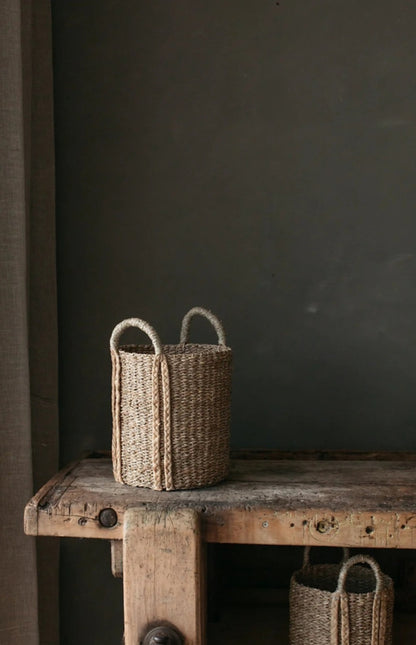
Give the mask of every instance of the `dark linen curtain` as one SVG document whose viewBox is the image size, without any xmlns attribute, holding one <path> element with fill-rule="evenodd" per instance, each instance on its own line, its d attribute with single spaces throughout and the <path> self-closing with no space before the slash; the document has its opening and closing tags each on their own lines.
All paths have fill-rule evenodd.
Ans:
<svg viewBox="0 0 416 645">
<path fill-rule="evenodd" d="M 23 532 L 23 508 L 33 493 L 58 467 L 57 336 L 55 249 L 53 118 L 53 101 L 50 0 L 1 0 L 0 5 L 0 363 L 0 488 L 1 510 L 0 533 L 0 643 L 7 645 L 58 644 L 58 542 L 26 537 Z"/>
</svg>

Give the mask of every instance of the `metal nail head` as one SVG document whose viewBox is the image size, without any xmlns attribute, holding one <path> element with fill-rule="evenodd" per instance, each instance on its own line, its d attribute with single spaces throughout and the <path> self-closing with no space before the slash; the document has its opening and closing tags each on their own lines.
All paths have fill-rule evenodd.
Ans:
<svg viewBox="0 0 416 645">
<path fill-rule="evenodd" d="M 114 509 L 110 508 L 105 508 L 100 511 L 99 516 L 99 522 L 102 526 L 106 528 L 110 528 L 114 527 L 117 523 L 118 518 L 116 513 Z"/>
<path fill-rule="evenodd" d="M 147 633 L 143 641 L 143 645 L 183 645 L 183 639 L 175 629 L 171 627 L 167 626 L 161 626 L 152 629 Z"/>
</svg>

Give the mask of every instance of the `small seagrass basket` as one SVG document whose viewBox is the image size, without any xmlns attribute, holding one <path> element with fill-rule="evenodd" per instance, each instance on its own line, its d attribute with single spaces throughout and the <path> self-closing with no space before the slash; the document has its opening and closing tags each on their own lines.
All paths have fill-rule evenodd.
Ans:
<svg viewBox="0 0 416 645">
<path fill-rule="evenodd" d="M 309 548 L 306 548 L 303 568 L 293 574 L 290 586 L 290 645 L 391 645 L 394 595 L 393 583 L 390 577 L 382 573 L 378 564 L 373 558 L 363 555 L 357 555 L 345 560 L 346 549 L 344 552 L 344 561 L 340 564 L 323 564 L 311 565 L 309 561 Z M 370 568 L 361 565 L 367 564 Z"/>
<path fill-rule="evenodd" d="M 232 351 L 226 344 L 224 330 L 218 318 L 206 309 L 194 307 L 183 318 L 180 340 L 178 345 L 162 345 L 156 331 L 146 322 L 137 318 L 126 319 L 114 328 L 110 342 L 112 362 L 113 469 L 116 480 L 125 484 L 161 490 L 189 489 L 216 484 L 227 476 L 229 468 L 231 373 Z M 204 316 L 212 323 L 218 335 L 218 345 L 188 343 L 188 335 L 191 318 L 197 314 Z M 149 336 L 152 345 L 119 345 L 120 336 L 128 327 L 137 327 Z"/>
</svg>

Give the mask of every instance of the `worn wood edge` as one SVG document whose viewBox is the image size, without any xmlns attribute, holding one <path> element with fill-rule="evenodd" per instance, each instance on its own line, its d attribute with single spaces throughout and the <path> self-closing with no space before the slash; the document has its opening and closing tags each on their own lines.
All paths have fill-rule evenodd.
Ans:
<svg viewBox="0 0 416 645">
<path fill-rule="evenodd" d="M 246 510 L 219 510 L 211 515 L 207 513 L 204 518 L 203 533 L 205 541 L 216 543 L 304 546 L 345 546 L 353 548 L 416 548 L 416 515 L 398 511 L 376 512 L 367 511 L 357 512 L 345 510 L 335 512 L 329 508 L 313 508 L 309 514 L 306 509 L 281 511 L 275 511 L 271 508 Z"/>
<path fill-rule="evenodd" d="M 32 497 L 26 505 L 24 511 L 24 530 L 25 534 L 35 536 L 44 534 L 39 531 L 39 511 L 46 502 L 47 498 L 51 496 L 56 488 L 79 464 L 83 460 L 90 457 L 96 453 L 89 451 L 82 454 L 78 459 L 71 462 L 57 473 L 41 487 L 37 493 Z M 45 535 L 53 535 L 53 533 L 48 533 Z"/>
<path fill-rule="evenodd" d="M 202 537 L 204 542 L 213 543 L 220 543 L 303 546 L 308 545 L 347 546 L 359 548 L 416 548 L 416 509 L 414 514 L 397 511 L 375 512 L 334 511 L 329 508 L 313 508 L 309 513 L 306 509 L 277 511 L 272 508 L 230 508 L 217 509 L 211 513 L 209 509 L 182 507 L 200 514 L 202 526 Z M 84 524 L 79 522 L 77 517 L 61 516 L 48 516 L 43 511 L 39 517 L 38 534 L 65 537 L 108 539 L 114 541 L 123 540 L 124 511 L 119 509 L 117 525 L 110 529 L 102 527 L 96 519 L 91 518 Z M 169 510 L 165 506 L 150 505 L 142 507 L 145 513 L 159 510 L 164 513 Z M 175 507 L 175 511 L 181 508 Z"/>
<path fill-rule="evenodd" d="M 106 529 L 99 522 L 99 508 L 89 509 L 88 513 L 84 513 L 80 510 L 78 515 L 67 512 L 57 515 L 46 502 L 53 496 L 55 490 L 68 478 L 69 484 L 73 481 L 69 476 L 83 459 L 98 459 L 111 457 L 109 452 L 89 452 L 79 459 L 71 463 L 49 480 L 29 502 L 25 509 L 24 529 L 28 535 L 44 535 L 66 537 L 94 538 L 116 540 L 123 539 L 123 516 L 126 508 L 113 505 L 118 515 L 116 526 Z M 312 521 L 308 514 L 308 510 L 304 508 L 293 511 L 282 509 L 275 511 L 272 506 L 251 508 L 222 506 L 212 511 L 208 508 L 183 503 L 183 508 L 192 508 L 203 514 L 204 540 L 210 542 L 268 544 L 293 544 L 293 530 L 286 536 L 281 526 L 278 533 L 278 542 L 270 540 L 270 533 L 260 529 L 257 523 L 252 520 L 253 516 L 264 517 L 278 517 L 289 513 L 292 518 L 288 525 L 301 519 L 308 522 Z M 384 517 L 384 527 L 393 535 L 384 541 L 394 548 L 414 548 L 416 543 L 413 535 L 416 531 L 412 512 L 402 512 L 398 501 L 396 509 L 392 508 L 383 514 L 377 511 L 372 512 L 375 517 Z M 372 547 L 385 546 L 377 530 L 377 540 L 372 533 L 360 537 L 359 532 L 367 519 L 372 516 L 370 512 L 341 510 L 334 512 L 336 516 L 347 513 L 350 518 L 354 517 L 353 539 Z M 357 455 L 383 455 L 383 460 L 388 455 L 389 460 L 394 456 L 406 455 L 411 458 L 403 461 L 415 461 L 416 453 L 372 453 L 350 452 L 356 461 Z M 339 531 L 331 530 L 322 543 L 327 544 L 330 536 L 336 545 L 344 544 L 339 537 Z M 286 453 L 270 451 L 258 451 L 257 454 L 266 453 L 268 459 L 277 455 L 292 455 L 300 453 Z M 312 512 L 323 516 L 334 513 L 331 509 L 313 508 Z M 310 542 L 305 542 L 306 537 L 302 535 L 302 540 L 295 543 L 300 545 L 316 543 L 316 537 Z M 152 503 L 141 503 L 137 506 L 151 509 L 156 505 Z M 310 451 L 311 455 L 335 453 Z M 64 486 L 58 497 L 62 496 L 66 490 Z M 166 511 L 166 504 L 160 505 Z M 256 451 L 249 451 L 252 456 Z M 364 529 L 371 525 L 365 524 Z M 340 453 L 344 458 L 346 453 Z M 333 537 L 338 532 L 338 538 Z M 346 520 L 342 520 L 342 527 Z M 245 451 L 236 451 L 240 454 Z"/>
</svg>

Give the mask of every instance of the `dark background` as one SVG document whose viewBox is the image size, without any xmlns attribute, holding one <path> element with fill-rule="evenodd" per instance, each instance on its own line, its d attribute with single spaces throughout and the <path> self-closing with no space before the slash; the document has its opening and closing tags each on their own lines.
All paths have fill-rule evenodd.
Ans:
<svg viewBox="0 0 416 645">
<path fill-rule="evenodd" d="M 415 449 L 416 333 L 416 73 L 416 8 L 406 0 L 280 0 L 124 0 L 73 0 L 66 2 L 53 1 L 56 143 L 59 312 L 60 328 L 61 461 L 66 462 L 88 448 L 109 448 L 111 439 L 109 338 L 114 325 L 126 317 L 139 316 L 154 324 L 164 343 L 177 341 L 182 315 L 193 305 L 206 306 L 222 317 L 234 355 L 232 446 L 236 447 L 283 448 Z M 62 540 L 62 643 L 73 645 L 118 643 L 122 632 L 121 582 L 110 578 L 108 544 Z M 193 339 L 212 341 L 216 336 L 205 321 L 194 321 Z"/>
</svg>

